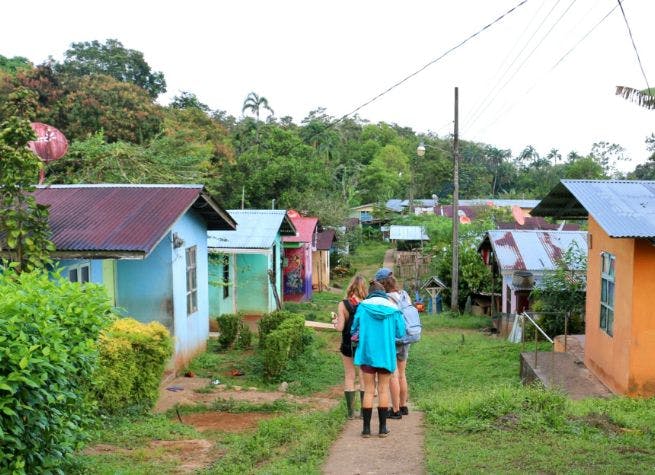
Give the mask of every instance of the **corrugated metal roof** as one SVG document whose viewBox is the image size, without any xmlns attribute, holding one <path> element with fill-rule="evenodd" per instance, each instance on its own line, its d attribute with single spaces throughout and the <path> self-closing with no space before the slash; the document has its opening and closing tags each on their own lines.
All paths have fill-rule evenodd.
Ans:
<svg viewBox="0 0 655 475">
<path fill-rule="evenodd" d="M 650 238 L 655 237 L 655 181 L 609 180 L 562 180 L 540 203 L 533 211 L 532 215 L 545 216 L 552 216 L 560 218 L 579 218 L 591 215 L 610 237 L 618 238 L 627 237 Z"/>
<path fill-rule="evenodd" d="M 208 247 L 226 249 L 268 249 L 272 247 L 278 232 L 295 235 L 295 230 L 292 223 L 287 219 L 286 210 L 227 210 L 237 222 L 236 231 L 208 231 Z"/>
<path fill-rule="evenodd" d="M 107 252 L 148 254 L 177 220 L 192 206 L 206 219 L 209 229 L 229 229 L 234 227 L 235 223 L 228 213 L 217 205 L 205 192 L 203 185 L 101 185 L 60 185 L 38 186 L 34 193 L 37 203 L 49 205 L 49 224 L 52 234 L 51 238 L 59 252 Z"/>
<path fill-rule="evenodd" d="M 402 201 L 404 200 L 398 199 L 390 199 L 386 202 L 385 207 L 388 209 L 397 212 L 402 212 L 403 210 Z"/>
<path fill-rule="evenodd" d="M 424 227 L 420 226 L 411 226 L 391 225 L 389 232 L 390 233 L 389 238 L 392 240 L 405 240 L 412 241 L 429 240 L 429 237 L 428 237 Z"/>
<path fill-rule="evenodd" d="M 465 199 L 459 200 L 459 204 L 470 206 L 489 206 L 491 205 L 499 207 L 507 207 L 516 206 L 523 208 L 530 209 L 536 207 L 540 200 L 532 199 Z"/>
<path fill-rule="evenodd" d="M 327 250 L 331 249 L 332 245 L 335 240 L 335 235 L 336 233 L 334 229 L 327 229 L 327 230 L 317 233 L 317 239 L 316 246 L 317 250 Z"/>
<path fill-rule="evenodd" d="M 552 270 L 557 267 L 557 262 L 570 247 L 577 246 L 586 256 L 587 250 L 587 231 L 557 231 L 535 230 L 494 230 L 487 233 L 495 255 L 496 260 L 501 270 L 518 270 L 537 271 Z"/>
<path fill-rule="evenodd" d="M 297 236 L 285 236 L 283 239 L 284 242 L 307 242 L 312 243 L 314 238 L 313 237 L 315 231 L 318 223 L 318 217 L 307 217 L 301 216 L 296 210 L 289 210 L 287 214 L 297 231 Z"/>
</svg>

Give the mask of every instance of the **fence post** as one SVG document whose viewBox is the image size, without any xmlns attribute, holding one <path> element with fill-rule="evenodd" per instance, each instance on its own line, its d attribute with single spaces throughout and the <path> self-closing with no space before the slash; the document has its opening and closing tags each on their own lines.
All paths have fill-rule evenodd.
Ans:
<svg viewBox="0 0 655 475">
<path fill-rule="evenodd" d="M 565 313 L 564 332 L 564 338 L 565 336 L 564 345 L 564 352 L 567 352 L 567 348 L 568 330 L 568 324 L 570 316 L 570 311 L 569 311 Z"/>
</svg>

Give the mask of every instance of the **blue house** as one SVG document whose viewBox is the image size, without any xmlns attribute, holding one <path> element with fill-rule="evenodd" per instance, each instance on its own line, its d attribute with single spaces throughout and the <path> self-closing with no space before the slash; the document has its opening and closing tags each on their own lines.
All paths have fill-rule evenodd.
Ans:
<svg viewBox="0 0 655 475">
<path fill-rule="evenodd" d="M 50 206 L 49 223 L 56 250 L 51 256 L 57 260 L 62 274 L 72 281 L 104 284 L 112 303 L 124 314 L 143 322 L 158 321 L 168 328 L 175 340 L 175 354 L 169 368 L 180 370 L 197 354 L 205 350 L 209 329 L 207 230 L 233 230 L 236 224 L 232 217 L 211 198 L 202 185 L 130 185 L 100 184 L 96 185 L 59 185 L 39 186 L 34 194 L 38 203 Z"/>
<path fill-rule="evenodd" d="M 240 312 L 249 315 L 260 315 L 277 310 L 282 299 L 282 267 L 283 251 L 282 236 L 296 236 L 296 229 L 284 210 L 229 210 L 228 212 L 238 223 L 235 231 L 208 231 L 209 271 L 209 314 L 215 316 Z"/>
</svg>

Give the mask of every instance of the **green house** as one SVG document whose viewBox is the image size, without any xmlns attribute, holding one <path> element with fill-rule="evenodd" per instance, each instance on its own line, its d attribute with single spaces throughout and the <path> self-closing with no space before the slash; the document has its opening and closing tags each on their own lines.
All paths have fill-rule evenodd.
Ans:
<svg viewBox="0 0 655 475">
<path fill-rule="evenodd" d="M 261 315 L 276 310 L 282 300 L 282 260 L 284 255 L 282 236 L 296 236 L 296 229 L 288 217 L 285 210 L 230 210 L 230 214 L 237 223 L 236 231 L 208 231 L 209 279 L 209 312 L 212 317 L 240 312 L 246 315 Z"/>
</svg>

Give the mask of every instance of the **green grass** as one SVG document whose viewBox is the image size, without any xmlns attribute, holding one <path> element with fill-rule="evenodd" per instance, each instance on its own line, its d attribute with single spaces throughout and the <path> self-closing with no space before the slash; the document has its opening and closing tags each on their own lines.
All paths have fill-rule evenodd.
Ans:
<svg viewBox="0 0 655 475">
<path fill-rule="evenodd" d="M 570 401 L 565 395 L 536 386 L 526 387 L 521 385 L 518 376 L 520 346 L 473 330 L 477 317 L 438 317 L 433 321 L 424 321 L 424 335 L 420 343 L 412 346 L 408 372 L 412 400 L 424 411 L 426 420 L 426 465 L 429 473 L 653 473 L 655 464 L 655 399 L 635 400 L 616 398 L 609 400 L 589 399 L 582 401 Z M 454 320 L 464 323 L 469 329 L 454 327 Z"/>
</svg>

